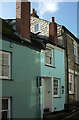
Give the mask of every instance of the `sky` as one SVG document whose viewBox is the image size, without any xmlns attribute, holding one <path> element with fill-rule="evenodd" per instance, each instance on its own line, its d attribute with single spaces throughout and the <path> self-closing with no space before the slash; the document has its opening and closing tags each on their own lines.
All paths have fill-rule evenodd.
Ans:
<svg viewBox="0 0 79 120">
<path fill-rule="evenodd" d="M 55 0 L 55 2 L 52 0 L 48 0 L 50 1 L 37 2 L 33 1 L 32 3 L 31 1 L 31 12 L 33 7 L 34 8 L 35 8 L 39 17 L 46 20 L 51 21 L 51 17 L 55 17 L 55 22 L 58 24 L 63 25 L 68 29 L 76 36 L 77 36 L 77 23 L 78 25 L 77 18 L 78 14 L 77 13 L 77 2 L 73 1 L 75 2 L 70 1 L 72 2 L 64 2 L 64 0 L 59 0 L 63 2 L 58 2 L 60 1 L 56 2 Z M 15 19 L 16 17 L 16 2 L 12 2 L 8 1 L 8 2 L 3 1 L 5 2 L 0 2 L 0 17 L 3 18 L 10 19 L 8 18 L 12 19 Z"/>
</svg>

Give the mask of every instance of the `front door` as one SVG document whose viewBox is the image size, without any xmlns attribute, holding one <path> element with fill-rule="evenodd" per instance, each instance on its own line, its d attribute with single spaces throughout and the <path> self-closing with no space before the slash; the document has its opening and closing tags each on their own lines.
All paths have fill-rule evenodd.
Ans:
<svg viewBox="0 0 79 120">
<path fill-rule="evenodd" d="M 43 110 L 47 110 L 46 109 L 51 112 L 53 112 L 53 82 L 52 77 L 45 77 L 43 81 Z"/>
</svg>

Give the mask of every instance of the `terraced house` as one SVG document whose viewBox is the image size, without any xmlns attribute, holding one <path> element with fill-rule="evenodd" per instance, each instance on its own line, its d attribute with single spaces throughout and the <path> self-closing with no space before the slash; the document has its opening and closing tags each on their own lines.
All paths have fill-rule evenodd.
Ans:
<svg viewBox="0 0 79 120">
<path fill-rule="evenodd" d="M 40 54 L 41 62 L 41 80 L 42 84 L 40 88 L 41 94 L 40 93 L 41 105 L 41 112 L 44 113 L 47 111 L 48 112 L 52 112 L 62 110 L 64 110 L 65 98 L 65 68 L 64 57 L 65 59 L 64 52 L 64 48 L 57 45 L 58 40 L 57 39 L 57 25 L 54 21 L 54 17 L 51 18 L 51 22 L 41 19 L 40 19 L 35 10 L 34 8 L 31 15 L 31 32 L 35 33 L 36 34 L 43 39 L 47 39 L 48 41 L 48 43 L 46 45 L 46 50 L 41 50 L 41 56 Z M 60 66 L 61 64 L 61 68 Z"/>
<path fill-rule="evenodd" d="M 64 109 L 65 97 L 65 82 L 64 59 L 64 49 L 56 47 L 54 44 L 55 39 L 57 39 L 55 36 L 56 31 L 55 29 L 54 22 L 52 22 L 50 26 L 53 31 L 50 30 L 50 40 L 49 37 L 45 35 L 44 37 L 38 36 L 37 34 L 30 31 L 30 2 L 17 2 L 16 5 L 16 19 L 5 19 L 7 20 L 0 19 L 2 22 L 2 37 L 0 37 L 0 42 L 2 42 L 0 48 L 0 67 L 0 74 L 0 87 L 2 91 L 0 95 L 0 103 L 2 103 L 2 107 L 0 107 L 0 116 L 2 119 L 13 118 L 43 118 L 43 113 L 46 111 L 51 112 L 60 110 Z M 60 68 L 59 63 L 58 64 L 56 60 L 59 58 L 60 59 L 59 61 L 64 63 L 61 67 L 61 71 L 59 74 L 58 72 Z M 39 26 L 37 24 L 35 28 L 36 33 Z M 61 104 L 60 106 L 55 104 L 56 101 L 60 103 Z"/>
<path fill-rule="evenodd" d="M 79 39 L 74 36 L 66 27 L 60 25 L 59 24 L 57 28 L 58 28 L 57 32 L 58 30 L 58 42 L 60 43 L 57 43 L 65 48 L 65 76 L 66 90 L 65 89 L 66 93 L 66 103 L 70 103 L 72 105 L 77 104 L 75 103 L 79 102 L 79 94 L 78 90 L 79 92 L 79 86 L 78 88 L 79 82 Z"/>
<path fill-rule="evenodd" d="M 0 117 L 3 119 L 12 118 L 43 118 L 44 113 L 57 111 L 64 110 L 64 106 L 70 101 L 79 101 L 78 86 L 79 73 L 78 56 L 78 51 L 79 43 L 77 38 L 64 27 L 59 26 L 54 20 L 54 17 L 51 18 L 51 22 L 44 20 L 39 18 L 34 8 L 31 15 L 30 10 L 30 2 L 21 2 L 17 1 L 16 4 L 16 19 L 0 19 L 2 22 L 2 36 L 0 36 L 0 105 L 2 104 L 2 106 L 0 106 Z M 70 54 L 72 50 L 73 54 Z"/>
<path fill-rule="evenodd" d="M 40 19 L 38 15 L 37 14 L 37 10 L 36 12 L 34 8 L 31 15 L 31 31 L 36 34 L 39 34 L 37 35 L 42 37 L 40 38 L 47 37 L 45 38 L 49 37 L 50 44 L 51 43 L 53 43 L 53 45 L 59 46 L 59 47 L 64 49 L 65 50 L 64 54 L 65 52 L 65 58 L 64 62 L 65 66 L 65 108 L 69 107 L 69 105 L 74 105 L 79 102 L 79 91 L 78 93 L 79 89 L 78 87 L 79 81 L 79 39 L 74 36 L 65 26 L 59 25 L 58 24 L 54 22 L 54 18 L 52 16 L 51 21 L 51 22 L 44 20 Z M 50 60 L 46 58 L 48 63 L 49 61 L 50 63 Z M 52 24 L 53 22 L 54 24 L 54 25 Z M 48 58 L 50 56 L 49 54 Z M 52 62 L 51 63 L 52 65 Z M 49 67 L 49 64 L 48 65 Z"/>
<path fill-rule="evenodd" d="M 14 118 L 40 118 L 39 98 L 39 93 L 37 85 L 37 77 L 41 75 L 40 70 L 40 51 L 43 46 L 44 49 L 44 46 L 42 42 L 38 42 L 42 39 L 36 37 L 36 36 L 31 33 L 30 32 L 30 3 L 28 2 L 24 3 L 22 3 L 16 4 L 16 22 L 15 24 L 15 20 L 6 20 L 0 19 L 2 22 L 2 37 L 0 37 L 0 42 L 2 42 L 2 44 L 0 44 L 0 90 L 1 88 L 0 95 L 0 117 L 1 119 Z M 16 28 L 16 30 L 12 29 L 15 28 Z M 1 108 L 1 104 L 2 102 L 2 106 Z M 22 12 L 25 11 L 27 12 Z M 22 10 L 21 8 L 22 6 Z M 31 112 L 31 116 L 30 114 Z"/>
</svg>

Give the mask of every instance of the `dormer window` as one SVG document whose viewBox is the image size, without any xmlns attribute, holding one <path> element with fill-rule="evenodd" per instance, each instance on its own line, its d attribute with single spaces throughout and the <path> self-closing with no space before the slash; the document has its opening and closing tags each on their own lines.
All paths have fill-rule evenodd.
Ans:
<svg viewBox="0 0 79 120">
<path fill-rule="evenodd" d="M 37 24 L 36 23 L 34 27 L 34 31 L 35 33 L 39 32 L 39 23 L 38 23 Z"/>
</svg>

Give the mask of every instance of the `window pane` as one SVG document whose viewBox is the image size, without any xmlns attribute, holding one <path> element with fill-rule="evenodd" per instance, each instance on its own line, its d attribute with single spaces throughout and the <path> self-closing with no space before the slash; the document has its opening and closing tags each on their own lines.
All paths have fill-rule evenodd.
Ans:
<svg viewBox="0 0 79 120">
<path fill-rule="evenodd" d="M 58 86 L 59 82 L 58 83 L 59 79 L 54 79 L 54 95 L 59 95 L 59 87 L 58 89 L 59 84 Z"/>
<path fill-rule="evenodd" d="M 76 48 L 74 46 L 74 55 L 76 55 Z"/>
<path fill-rule="evenodd" d="M 34 28 L 35 33 L 36 32 L 39 31 L 39 24 L 36 24 Z"/>
<path fill-rule="evenodd" d="M 8 119 L 10 116 L 9 117 L 10 113 L 10 108 L 7 106 L 11 106 L 10 105 L 9 99 L 3 98 L 1 98 L 0 101 L 0 120 L 2 119 L 5 120 L 3 119 Z"/>
<path fill-rule="evenodd" d="M 50 64 L 50 57 L 46 56 L 46 63 L 49 64 Z"/>
<path fill-rule="evenodd" d="M 9 54 L 3 53 L 2 54 L 2 65 L 7 65 L 8 67 L 9 63 Z"/>
<path fill-rule="evenodd" d="M 2 66 L 2 76 L 6 76 L 9 77 L 9 67 L 7 66 Z"/>
<path fill-rule="evenodd" d="M 46 54 L 46 63 L 52 65 L 52 49 L 48 49 L 47 47 Z"/>
<path fill-rule="evenodd" d="M 2 99 L 2 110 L 4 110 L 8 109 L 8 99 Z"/>
<path fill-rule="evenodd" d="M 46 52 L 46 56 L 47 56 L 51 57 L 52 55 L 52 50 L 51 49 L 47 49 Z"/>
<path fill-rule="evenodd" d="M 2 114 L 2 119 L 4 120 L 8 118 L 8 112 L 7 111 L 3 111 Z"/>
<path fill-rule="evenodd" d="M 9 70 L 10 70 L 10 61 L 9 61 L 10 54 L 6 52 L 0 51 L 0 57 L 2 53 L 2 62 L 0 61 L 0 75 L 1 77 L 8 77 L 8 78 L 11 76 L 9 74 L 10 72 Z M 0 59 L 1 60 L 1 59 Z"/>
</svg>

